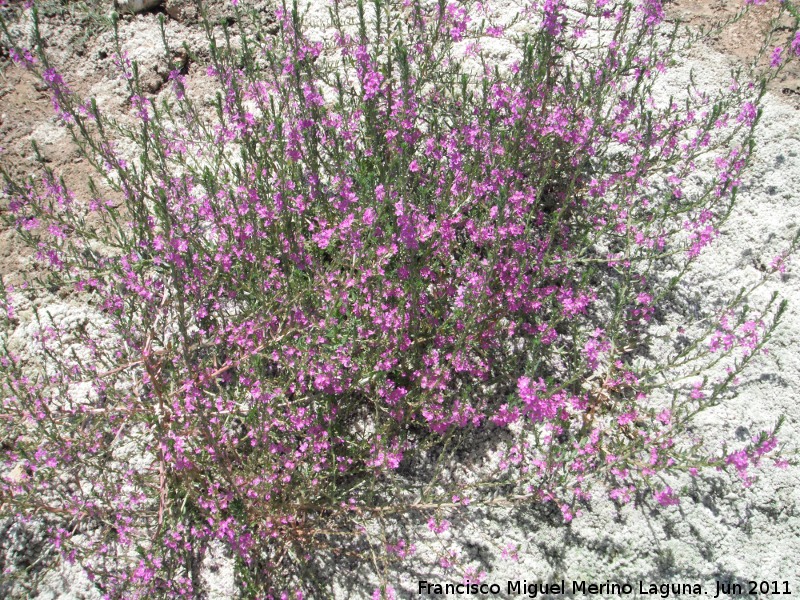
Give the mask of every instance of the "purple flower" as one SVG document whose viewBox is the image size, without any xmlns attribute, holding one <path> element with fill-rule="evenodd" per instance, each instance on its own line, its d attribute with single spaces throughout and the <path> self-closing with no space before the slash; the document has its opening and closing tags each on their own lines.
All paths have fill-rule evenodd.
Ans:
<svg viewBox="0 0 800 600">
<path fill-rule="evenodd" d="M 675 494 L 671 487 L 667 486 L 666 488 L 653 494 L 657 502 L 662 506 L 668 506 L 680 504 L 680 500 Z"/>
<path fill-rule="evenodd" d="M 776 47 L 773 51 L 770 64 L 771 68 L 776 68 L 780 66 L 782 62 L 782 47 Z"/>
<path fill-rule="evenodd" d="M 795 36 L 791 43 L 791 50 L 796 56 L 800 56 L 800 30 L 795 33 Z"/>
</svg>

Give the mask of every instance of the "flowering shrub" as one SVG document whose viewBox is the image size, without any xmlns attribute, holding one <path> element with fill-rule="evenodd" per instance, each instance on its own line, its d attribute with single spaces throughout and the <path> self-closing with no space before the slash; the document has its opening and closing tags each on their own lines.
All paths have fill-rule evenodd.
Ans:
<svg viewBox="0 0 800 600">
<path fill-rule="evenodd" d="M 789 55 L 777 50 L 757 85 L 740 76 L 716 98 L 690 87 L 684 100 L 656 101 L 653 90 L 659 75 L 671 67 L 675 32 L 664 40 L 662 2 L 529 0 L 514 17 L 490 4 L 377 0 L 372 5 L 333 3 L 330 18 L 337 35 L 321 41 L 307 32 L 297 7 L 276 10 L 278 28 L 268 31 L 237 4 L 238 33 L 206 23 L 210 53 L 205 73 L 219 88 L 211 110 L 197 101 L 181 67 L 173 62 L 171 89 L 158 103 L 140 89 L 138 65 L 120 51 L 115 60 L 130 92 L 131 120 L 113 120 L 74 93 L 44 54 L 34 14 L 33 48 L 10 44 L 14 61 L 41 74 L 59 118 L 102 179 L 87 198 L 76 197 L 44 164 L 39 181 L 5 180 L 9 219 L 49 268 L 49 285 L 69 285 L 90 303 L 97 316 L 75 327 L 41 316 L 34 341 L 40 352 L 23 356 L 7 343 L 3 358 L 3 511 L 21 518 L 47 514 L 61 520 L 51 530 L 53 543 L 70 559 L 79 561 L 106 597 L 192 597 L 200 591 L 199 565 L 209 544 L 220 541 L 236 557 L 242 592 L 254 598 L 314 593 L 304 565 L 345 552 L 354 537 L 388 561 L 414 554 L 413 540 L 380 540 L 368 534 L 372 522 L 422 510 L 434 535 L 450 527 L 442 510 L 518 502 L 553 502 L 569 522 L 595 486 L 622 504 L 645 492 L 664 507 L 678 503 L 680 494 L 661 479 L 668 473 L 712 467 L 732 470 L 750 484 L 750 469 L 777 450 L 776 427 L 734 451 L 715 452 L 684 433 L 696 414 L 722 401 L 731 384 L 769 339 L 785 307 L 776 298 L 758 310 L 747 309 L 745 291 L 714 315 L 681 324 L 693 339 L 660 360 L 646 358 L 656 345 L 649 328 L 668 307 L 681 278 L 720 232 L 751 154 L 765 81 L 779 72 Z M 453 448 L 481 434 L 491 466 L 473 474 L 443 468 Z M 9 342 L 17 325 L 13 304 L 26 290 L 7 288 L 3 294 Z M 768 269 L 783 273 L 798 239 Z M 414 467 L 437 461 L 430 479 L 415 478 Z M 654 392 L 667 385 L 675 392 L 669 403 Z M 692 175 L 702 169 L 714 176 L 698 185 Z M 164 36 L 167 61 L 175 60 Z M 497 47 L 510 58 L 497 62 Z"/>
</svg>

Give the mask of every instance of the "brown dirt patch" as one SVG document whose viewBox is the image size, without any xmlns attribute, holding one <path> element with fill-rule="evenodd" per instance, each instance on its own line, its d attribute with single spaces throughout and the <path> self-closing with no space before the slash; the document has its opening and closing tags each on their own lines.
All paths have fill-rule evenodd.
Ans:
<svg viewBox="0 0 800 600">
<path fill-rule="evenodd" d="M 40 172 L 31 142 L 35 141 L 46 166 L 63 178 L 68 188 L 74 190 L 79 194 L 88 190 L 87 183 L 94 170 L 81 156 L 65 128 L 57 123 L 48 94 L 34 75 L 13 65 L 9 65 L 4 72 L 3 86 L 0 90 L 0 157 L 5 170 L 18 181 L 23 181 Z M 0 226 L 0 275 L 7 284 L 18 285 L 37 270 L 31 249 L 24 244 L 13 231 Z"/>
<path fill-rule="evenodd" d="M 765 4 L 751 6 L 749 13 L 739 20 L 729 24 L 720 32 L 711 37 L 711 46 L 720 52 L 736 58 L 743 65 L 750 64 L 757 59 L 762 48 L 762 42 L 769 37 L 770 43 L 759 64 L 761 68 L 768 68 L 772 49 L 776 46 L 783 46 L 785 58 L 789 52 L 788 42 L 793 38 L 794 32 L 792 18 L 787 14 L 778 21 L 779 5 L 776 0 L 768 0 Z M 744 0 L 664 0 L 668 20 L 678 20 L 692 27 L 712 28 L 718 24 L 734 18 L 744 6 Z M 800 109 L 800 65 L 797 60 L 786 65 L 775 80 L 768 86 L 768 90 L 783 98 L 796 109 Z"/>
</svg>

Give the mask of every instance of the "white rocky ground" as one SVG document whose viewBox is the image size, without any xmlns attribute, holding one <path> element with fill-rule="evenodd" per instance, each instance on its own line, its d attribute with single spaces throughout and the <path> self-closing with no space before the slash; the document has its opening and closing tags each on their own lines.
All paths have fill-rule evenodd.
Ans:
<svg viewBox="0 0 800 600">
<path fill-rule="evenodd" d="M 566 580 L 569 588 L 571 581 L 630 583 L 637 592 L 640 583 L 700 583 L 704 595 L 714 598 L 717 583 L 741 583 L 747 593 L 749 580 L 788 583 L 792 595 L 800 594 L 800 467 L 763 469 L 755 485 L 745 490 L 737 479 L 717 473 L 674 483 L 689 490 L 679 506 L 657 509 L 651 500 L 619 509 L 599 496 L 582 516 L 568 525 L 545 507 L 467 511 L 452 519 L 452 529 L 435 540 L 422 523 L 419 531 L 429 536 L 429 542 L 417 542 L 416 558 L 385 577 L 401 597 L 416 597 L 419 579 L 431 582 L 461 581 L 466 566 L 485 573 L 485 581 L 500 584 L 506 598 L 506 581 Z M 739 195 L 739 207 L 687 282 L 687 291 L 700 301 L 710 303 L 759 277 L 758 260 L 766 262 L 788 243 L 800 223 L 800 114 L 778 98 L 767 95 L 759 131 L 758 153 Z M 711 444 L 748 440 L 755 433 L 772 425 L 781 413 L 787 416 L 781 439 L 794 449 L 800 439 L 800 277 L 791 268 L 784 280 L 764 287 L 762 296 L 775 287 L 790 301 L 790 308 L 770 350 L 745 376 L 737 397 L 703 416 L 698 425 Z M 658 91 L 664 98 L 682 93 L 692 68 L 702 83 L 712 88 L 730 84 L 727 58 L 703 46 L 690 52 Z M 63 564 L 48 572 L 38 589 L 37 600 L 98 598 L 78 566 Z M 336 598 L 368 598 L 377 585 L 366 558 L 338 565 L 329 573 Z M 233 566 L 218 550 L 207 557 L 204 572 L 210 598 L 234 598 Z M 146 56 L 158 39 L 156 21 L 149 15 L 125 30 L 123 42 L 137 55 Z M 456 550 L 460 562 L 457 571 L 429 566 L 443 548 Z M 510 544 L 514 549 L 510 556 L 502 556 Z"/>
</svg>

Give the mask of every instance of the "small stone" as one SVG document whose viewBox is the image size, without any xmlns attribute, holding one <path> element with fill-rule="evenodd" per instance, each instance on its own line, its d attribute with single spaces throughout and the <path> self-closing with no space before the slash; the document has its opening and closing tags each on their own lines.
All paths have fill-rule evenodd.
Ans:
<svg viewBox="0 0 800 600">
<path fill-rule="evenodd" d="M 18 463 L 12 470 L 5 474 L 4 479 L 13 484 L 19 484 L 29 478 L 22 463 Z"/>
<path fill-rule="evenodd" d="M 189 24 L 198 22 L 200 19 L 200 15 L 195 4 L 185 0 L 166 0 L 164 7 L 167 14 L 176 21 Z"/>
<path fill-rule="evenodd" d="M 115 6 L 118 11 L 122 13 L 129 13 L 136 14 L 156 8 L 162 4 L 162 0 L 115 0 Z"/>
<path fill-rule="evenodd" d="M 165 0 L 164 9 L 170 17 L 180 22 L 188 24 L 196 23 L 200 21 L 202 16 L 193 0 Z M 211 23 L 217 23 L 224 22 L 230 24 L 236 22 L 236 13 L 230 0 L 210 0 L 204 4 L 207 17 Z"/>
</svg>

